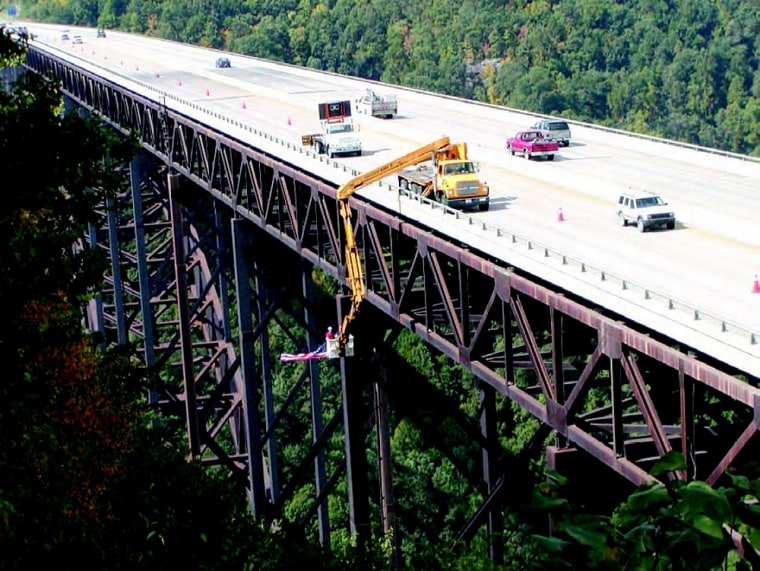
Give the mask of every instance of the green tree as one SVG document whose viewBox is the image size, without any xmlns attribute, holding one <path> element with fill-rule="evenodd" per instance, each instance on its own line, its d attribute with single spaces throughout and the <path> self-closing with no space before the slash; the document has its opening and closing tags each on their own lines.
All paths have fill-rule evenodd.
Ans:
<svg viewBox="0 0 760 571">
<path fill-rule="evenodd" d="M 714 489 L 703 482 L 668 479 L 667 473 L 686 468 L 683 456 L 676 451 L 662 456 L 650 473 L 666 482 L 643 485 L 617 508 L 611 517 L 596 516 L 577 511 L 556 493 L 565 481 L 556 474 L 550 474 L 546 483 L 535 496 L 533 508 L 553 515 L 554 524 L 551 536 L 535 535 L 535 559 L 533 567 L 537 569 L 568 569 L 581 567 L 585 569 L 672 569 L 709 570 L 725 568 L 748 570 L 760 565 L 760 511 L 757 506 L 760 481 L 728 474 L 723 485 Z M 737 557 L 737 550 L 743 551 L 743 557 Z"/>
</svg>

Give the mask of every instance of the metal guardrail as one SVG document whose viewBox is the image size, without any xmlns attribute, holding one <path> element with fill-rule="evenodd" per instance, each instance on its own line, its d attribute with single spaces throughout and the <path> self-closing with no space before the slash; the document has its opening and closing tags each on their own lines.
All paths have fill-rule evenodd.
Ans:
<svg viewBox="0 0 760 571">
<path fill-rule="evenodd" d="M 407 198 L 441 211 L 493 235 L 510 240 L 512 247 L 522 247 L 525 253 L 540 256 L 545 263 L 558 265 L 565 273 L 574 272 L 587 278 L 593 276 L 599 289 L 617 296 L 621 299 L 651 305 L 660 304 L 669 311 L 673 311 L 672 317 L 680 317 L 678 323 L 716 337 L 730 335 L 746 347 L 760 343 L 760 331 L 755 331 L 749 326 L 729 320 L 641 283 L 571 256 L 557 249 L 522 235 L 513 232 L 507 228 L 487 223 L 475 216 L 420 196 L 392 185 L 386 185 Z M 162 104 L 169 99 L 266 140 L 305 155 L 314 160 L 324 162 L 355 176 L 361 173 L 327 157 L 241 122 L 225 114 L 210 110 L 202 105 L 175 95 L 116 71 L 67 53 L 67 57 L 74 57 L 84 62 L 86 67 L 97 67 L 114 76 L 120 77 L 158 95 L 157 103 Z M 693 150 L 759 162 L 760 159 L 683 143 L 581 123 L 576 123 L 587 127 L 681 147 Z M 522 111 L 482 103 L 478 105 L 530 115 Z M 449 96 L 440 96 L 471 104 L 474 102 Z M 387 186 L 381 182 L 380 187 Z"/>
</svg>

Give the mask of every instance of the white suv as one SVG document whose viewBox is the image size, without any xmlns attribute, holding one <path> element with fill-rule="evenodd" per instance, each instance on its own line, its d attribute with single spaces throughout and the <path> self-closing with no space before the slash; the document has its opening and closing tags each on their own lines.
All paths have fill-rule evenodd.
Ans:
<svg viewBox="0 0 760 571">
<path fill-rule="evenodd" d="M 651 228 L 664 226 L 668 229 L 675 229 L 675 215 L 671 207 L 658 195 L 642 191 L 630 191 L 619 194 L 616 214 L 621 225 L 626 226 L 630 223 L 635 224 L 641 233 Z"/>
</svg>

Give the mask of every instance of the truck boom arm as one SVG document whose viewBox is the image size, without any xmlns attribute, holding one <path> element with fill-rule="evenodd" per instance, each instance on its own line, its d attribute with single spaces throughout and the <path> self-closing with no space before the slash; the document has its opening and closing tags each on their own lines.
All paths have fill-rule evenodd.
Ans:
<svg viewBox="0 0 760 571">
<path fill-rule="evenodd" d="M 351 306 L 341 325 L 338 337 L 337 345 L 338 353 L 342 353 L 348 338 L 347 331 L 349 324 L 353 321 L 366 294 L 362 264 L 361 259 L 354 235 L 349 198 L 358 190 L 406 168 L 431 159 L 435 160 L 443 154 L 447 156 L 451 152 L 458 153 L 462 150 L 457 147 L 464 144 L 451 145 L 448 137 L 443 137 L 405 155 L 357 176 L 340 186 L 337 192 L 337 197 L 340 215 L 343 221 L 345 236 L 345 261 L 351 295 Z"/>
</svg>

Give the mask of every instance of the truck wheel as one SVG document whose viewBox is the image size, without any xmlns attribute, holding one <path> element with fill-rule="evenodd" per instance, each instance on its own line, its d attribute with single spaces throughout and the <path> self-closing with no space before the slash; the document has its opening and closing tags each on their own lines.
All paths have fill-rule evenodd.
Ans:
<svg viewBox="0 0 760 571">
<path fill-rule="evenodd" d="M 619 220 L 619 224 L 623 227 L 626 227 L 627 225 L 627 221 L 623 213 L 619 211 L 618 216 Z"/>
<path fill-rule="evenodd" d="M 489 204 L 487 203 L 483 204 L 480 204 L 479 206 L 479 210 L 482 211 L 488 211 L 489 209 Z"/>
<path fill-rule="evenodd" d="M 639 218 L 637 221 L 637 227 L 639 232 L 645 232 L 646 228 L 644 222 L 642 218 Z"/>
<path fill-rule="evenodd" d="M 529 160 L 531 159 L 531 155 L 527 148 L 525 149 L 523 154 L 525 159 Z"/>
<path fill-rule="evenodd" d="M 549 155 L 548 154 L 547 158 L 549 161 L 553 161 L 555 157 L 555 155 L 553 154 Z"/>
<path fill-rule="evenodd" d="M 669 230 L 673 230 L 675 227 L 675 221 L 671 221 L 666 224 L 666 228 Z"/>
<path fill-rule="evenodd" d="M 335 157 L 335 153 L 330 151 L 329 147 L 326 148 L 326 153 L 331 159 Z"/>
<path fill-rule="evenodd" d="M 515 150 L 509 145 L 507 145 L 507 150 L 513 157 L 515 154 Z"/>
</svg>

